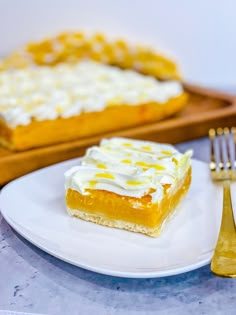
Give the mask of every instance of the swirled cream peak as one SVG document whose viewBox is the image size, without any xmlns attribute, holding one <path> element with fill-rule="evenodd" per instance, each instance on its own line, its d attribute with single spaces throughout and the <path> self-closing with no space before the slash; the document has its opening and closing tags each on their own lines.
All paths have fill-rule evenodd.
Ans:
<svg viewBox="0 0 236 315">
<path fill-rule="evenodd" d="M 9 126 L 13 128 L 19 125 L 26 125 L 30 123 L 32 119 L 39 120 L 55 119 L 59 117 L 66 118 L 78 115 L 83 112 L 101 111 L 108 106 L 125 105 L 138 105 L 150 102 L 155 102 L 160 106 L 171 98 L 179 96 L 183 91 L 181 84 L 177 81 L 167 82 L 160 82 L 152 77 L 139 74 L 131 70 L 125 70 L 91 61 L 81 61 L 74 65 L 62 64 L 52 67 L 43 66 L 5 72 L 0 73 L 0 115 L 6 122 Z"/>
<path fill-rule="evenodd" d="M 123 138 L 114 138 L 102 140 L 99 146 L 94 146 L 88 149 L 85 155 L 81 160 L 80 165 L 72 168 L 65 173 L 66 184 L 65 185 L 66 189 L 78 190 L 82 194 L 89 194 L 91 189 L 106 190 L 124 196 L 140 198 L 146 195 L 152 195 L 152 203 L 161 201 L 164 195 L 165 185 L 168 185 L 168 189 L 175 189 L 179 180 L 184 177 L 190 166 L 191 151 L 182 154 L 170 145 L 151 142 L 134 140 Z"/>
</svg>

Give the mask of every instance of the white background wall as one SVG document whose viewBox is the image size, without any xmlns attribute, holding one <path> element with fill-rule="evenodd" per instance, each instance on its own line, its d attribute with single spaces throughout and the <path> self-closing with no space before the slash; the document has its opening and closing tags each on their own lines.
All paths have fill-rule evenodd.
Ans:
<svg viewBox="0 0 236 315">
<path fill-rule="evenodd" d="M 0 55 L 4 56 L 12 50 L 22 45 L 29 40 L 36 40 L 64 30 L 75 30 L 80 29 L 99 30 L 111 35 L 124 36 L 132 41 L 150 44 L 176 58 L 181 66 L 182 72 L 186 80 L 214 87 L 232 88 L 236 86 L 236 0 L 230 0 L 97 0 L 0 0 Z"/>
</svg>

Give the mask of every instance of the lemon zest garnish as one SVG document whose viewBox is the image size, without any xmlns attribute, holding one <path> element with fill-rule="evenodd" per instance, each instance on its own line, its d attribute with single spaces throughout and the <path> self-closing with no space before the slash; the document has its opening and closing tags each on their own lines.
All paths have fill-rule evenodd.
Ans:
<svg viewBox="0 0 236 315">
<path fill-rule="evenodd" d="M 150 151 L 152 150 L 151 146 L 142 146 L 141 149 L 145 150 Z"/>
<path fill-rule="evenodd" d="M 132 144 L 130 143 L 123 143 L 123 146 L 128 147 L 132 147 Z"/>
<path fill-rule="evenodd" d="M 138 167 L 139 166 L 146 168 L 153 168 L 157 170 L 163 170 L 167 169 L 163 166 L 158 164 L 148 164 L 144 162 L 140 161 L 135 163 Z"/>
<path fill-rule="evenodd" d="M 133 180 L 128 180 L 127 183 L 129 185 L 142 185 L 143 183 L 144 182 Z"/>
<path fill-rule="evenodd" d="M 61 106 L 57 106 L 56 109 L 56 111 L 59 115 L 62 111 L 62 110 Z"/>
<path fill-rule="evenodd" d="M 131 160 L 127 159 L 125 159 L 121 161 L 122 163 L 131 164 Z"/>
<path fill-rule="evenodd" d="M 115 179 L 115 178 L 112 174 L 106 173 L 99 173 L 95 175 L 96 177 L 103 178 Z"/>
<path fill-rule="evenodd" d="M 99 163 L 95 166 L 97 166 L 97 168 L 103 169 L 107 169 L 107 166 L 105 164 Z"/>
<path fill-rule="evenodd" d="M 99 181 L 94 180 L 90 180 L 89 183 L 89 185 L 93 188 L 98 182 Z"/>
<path fill-rule="evenodd" d="M 178 164 L 178 160 L 176 158 L 172 158 L 172 160 L 177 166 Z"/>
<path fill-rule="evenodd" d="M 161 150 L 161 154 L 168 155 L 170 156 L 174 154 L 172 152 L 163 150 L 162 152 Z"/>
</svg>

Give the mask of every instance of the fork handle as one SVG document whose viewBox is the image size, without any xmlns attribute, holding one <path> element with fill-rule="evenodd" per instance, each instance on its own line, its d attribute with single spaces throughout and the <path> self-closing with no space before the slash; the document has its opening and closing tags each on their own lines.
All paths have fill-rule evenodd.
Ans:
<svg viewBox="0 0 236 315">
<path fill-rule="evenodd" d="M 233 210 L 231 198 L 230 183 L 228 180 L 224 182 L 224 186 L 223 204 L 223 208 L 222 221 L 221 225 L 224 229 L 224 226 L 230 234 L 230 232 L 235 232 L 235 226 Z"/>
<path fill-rule="evenodd" d="M 223 188 L 223 208 L 221 225 L 220 230 L 219 239 L 223 236 L 227 236 L 227 235 L 231 238 L 232 234 L 236 236 L 236 231 L 234 217 L 232 203 L 231 198 L 230 181 L 226 180 L 228 181 L 224 181 Z M 228 241 L 228 237 L 226 240 L 223 237 L 223 241 Z"/>
<path fill-rule="evenodd" d="M 230 185 L 230 181 L 224 181 L 223 190 L 223 208 L 221 225 L 217 243 L 214 254 L 211 264 L 211 270 L 216 274 L 231 277 L 236 277 L 236 230 L 233 212 L 231 197 Z"/>
</svg>

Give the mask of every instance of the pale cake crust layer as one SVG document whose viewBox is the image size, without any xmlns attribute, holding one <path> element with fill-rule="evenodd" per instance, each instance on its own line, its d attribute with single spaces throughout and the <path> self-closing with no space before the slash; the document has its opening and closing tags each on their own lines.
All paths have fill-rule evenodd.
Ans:
<svg viewBox="0 0 236 315">
<path fill-rule="evenodd" d="M 92 222 L 98 224 L 109 227 L 127 230 L 133 232 L 141 233 L 146 235 L 153 236 L 158 236 L 159 234 L 159 229 L 155 228 L 150 228 L 146 227 L 133 223 L 123 221 L 119 220 L 111 220 L 101 215 L 91 214 L 83 212 L 77 209 L 71 209 L 67 208 L 69 215 L 73 216 L 77 218 Z"/>
</svg>

